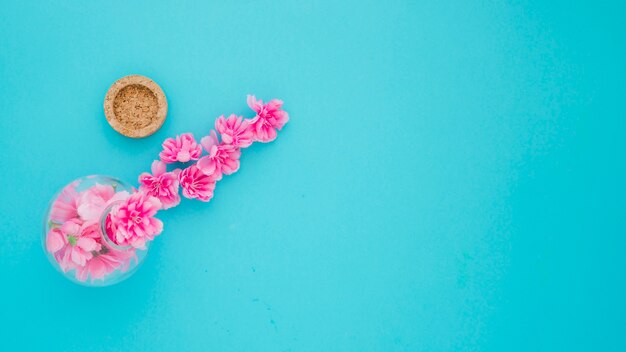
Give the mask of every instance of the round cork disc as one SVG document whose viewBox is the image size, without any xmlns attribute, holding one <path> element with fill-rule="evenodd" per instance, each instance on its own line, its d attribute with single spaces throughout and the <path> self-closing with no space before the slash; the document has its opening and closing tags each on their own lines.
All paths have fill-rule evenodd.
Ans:
<svg viewBox="0 0 626 352">
<path fill-rule="evenodd" d="M 129 75 L 118 80 L 111 85 L 105 97 L 104 104 L 105 115 L 108 122 L 116 131 L 126 136 L 133 138 L 141 138 L 146 137 L 154 133 L 161 127 L 165 120 L 168 107 L 165 95 L 160 86 L 147 77 L 139 75 Z"/>
</svg>

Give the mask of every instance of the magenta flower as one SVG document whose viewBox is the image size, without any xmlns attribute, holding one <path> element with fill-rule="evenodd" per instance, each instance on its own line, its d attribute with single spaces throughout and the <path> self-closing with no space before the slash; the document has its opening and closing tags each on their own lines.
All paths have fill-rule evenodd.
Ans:
<svg viewBox="0 0 626 352">
<path fill-rule="evenodd" d="M 253 131 L 255 140 L 262 142 L 272 142 L 277 136 L 277 130 L 281 130 L 284 125 L 288 122 L 289 118 L 288 113 L 281 109 L 283 102 L 277 99 L 273 99 L 264 105 L 262 100 L 256 100 L 256 97 L 252 95 L 248 95 L 247 102 L 250 108 L 258 114 L 250 120 L 250 124 Z"/>
<path fill-rule="evenodd" d="M 196 165 L 192 165 L 181 171 L 179 175 L 179 179 L 183 195 L 187 198 L 193 199 L 196 198 L 207 203 L 212 198 L 216 183 L 215 179 L 201 172 Z"/>
<path fill-rule="evenodd" d="M 197 161 L 197 166 L 205 175 L 210 176 L 217 181 L 221 179 L 223 174 L 229 175 L 237 171 L 240 165 L 239 158 L 241 154 L 240 149 L 229 144 L 219 143 L 215 131 L 211 131 L 211 134 L 202 138 L 201 141 L 202 146 L 208 153 L 208 155 L 201 158 Z"/>
<path fill-rule="evenodd" d="M 243 120 L 243 117 L 238 117 L 234 114 L 231 114 L 227 119 L 222 115 L 216 120 L 215 125 L 216 130 L 220 133 L 222 141 L 226 144 L 230 144 L 238 148 L 245 148 L 251 145 L 253 141 L 253 131 L 249 127 L 249 120 Z"/>
<path fill-rule="evenodd" d="M 179 183 L 177 175 L 173 172 L 166 172 L 166 164 L 156 159 L 151 166 L 152 175 L 145 172 L 139 176 L 139 181 L 140 185 L 139 190 L 148 195 L 153 196 L 159 199 L 162 205 L 162 209 L 167 209 L 175 206 L 179 204 L 181 199 L 178 192 L 179 188 Z"/>
<path fill-rule="evenodd" d="M 113 239 L 116 244 L 123 246 L 129 245 L 136 248 L 144 249 L 146 241 L 152 240 L 163 231 L 163 223 L 154 217 L 156 213 L 162 206 L 158 198 L 139 192 L 133 194 L 120 204 L 114 207 L 110 214 L 111 225 L 114 232 Z"/>
<path fill-rule="evenodd" d="M 163 150 L 159 155 L 161 160 L 166 163 L 173 163 L 177 161 L 182 162 L 186 162 L 199 159 L 202 152 L 201 146 L 196 141 L 191 133 L 185 133 L 180 135 L 177 135 L 175 139 L 171 138 L 167 138 L 162 144 Z"/>
<path fill-rule="evenodd" d="M 92 251 L 98 251 L 101 247 L 92 236 L 86 235 L 85 229 L 86 225 L 81 226 L 80 220 L 74 219 L 66 222 L 59 228 L 54 228 L 50 230 L 46 238 L 46 247 L 49 252 L 53 254 L 55 258 L 64 272 L 77 267 L 84 266 L 88 260 L 92 258 Z"/>
<path fill-rule="evenodd" d="M 73 183 L 65 187 L 57 198 L 52 204 L 50 212 L 50 219 L 54 222 L 60 224 L 77 217 L 78 215 L 77 211 L 79 194 L 75 189 L 78 182 L 73 182 Z"/>
</svg>

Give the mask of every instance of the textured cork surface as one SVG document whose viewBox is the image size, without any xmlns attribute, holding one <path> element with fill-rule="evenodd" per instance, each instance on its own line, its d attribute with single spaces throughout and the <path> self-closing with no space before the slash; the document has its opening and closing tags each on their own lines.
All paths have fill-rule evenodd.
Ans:
<svg viewBox="0 0 626 352">
<path fill-rule="evenodd" d="M 145 76 L 135 75 L 131 75 L 122 78 L 111 85 L 105 97 L 104 105 L 105 115 L 108 122 L 115 130 L 124 135 L 133 138 L 142 138 L 150 135 L 156 132 L 162 125 L 165 120 L 167 113 L 167 101 L 165 95 L 160 87 L 153 81 Z"/>
</svg>

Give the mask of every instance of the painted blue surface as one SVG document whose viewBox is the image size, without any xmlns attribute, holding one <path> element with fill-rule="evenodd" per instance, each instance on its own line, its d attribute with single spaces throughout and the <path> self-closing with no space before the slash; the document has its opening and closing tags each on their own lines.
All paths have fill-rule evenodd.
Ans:
<svg viewBox="0 0 626 352">
<path fill-rule="evenodd" d="M 302 1 L 202 1 L 174 3 L 130 1 L 5 1 L 0 8 L 0 151 L 4 170 L 0 175 L 0 341 L 2 351 L 256 351 L 626 351 L 626 238 L 626 32 L 624 3 L 555 1 L 465 2 L 435 1 Z M 154 244 L 144 266 L 130 280 L 111 288 L 89 289 L 70 283 L 51 268 L 40 244 L 41 216 L 51 196 L 67 182 L 86 174 L 109 174 L 133 182 L 139 173 L 148 169 L 164 138 L 181 132 L 207 133 L 216 116 L 233 112 L 249 114 L 244 100 L 247 93 L 282 98 L 292 119 L 274 144 L 255 145 L 243 153 L 241 171 L 219 183 L 211 204 L 187 201 L 162 216 L 167 228 Z M 164 88 L 170 102 L 168 120 L 158 133 L 141 141 L 118 136 L 105 122 L 102 105 L 105 92 L 115 79 L 133 72 L 150 76 Z"/>
</svg>

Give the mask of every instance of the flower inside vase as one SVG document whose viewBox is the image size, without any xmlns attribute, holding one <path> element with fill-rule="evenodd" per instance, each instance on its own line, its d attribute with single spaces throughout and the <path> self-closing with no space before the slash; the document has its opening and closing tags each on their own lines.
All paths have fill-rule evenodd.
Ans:
<svg viewBox="0 0 626 352">
<path fill-rule="evenodd" d="M 147 246 L 140 248 L 116 243 L 110 219 L 112 210 L 137 191 L 132 186 L 115 178 L 104 176 L 87 176 L 65 186 L 53 199 L 44 218 L 43 245 L 49 259 L 54 267 L 70 280 L 88 286 L 107 286 L 121 281 L 131 276 L 143 261 L 147 253 Z"/>
</svg>

